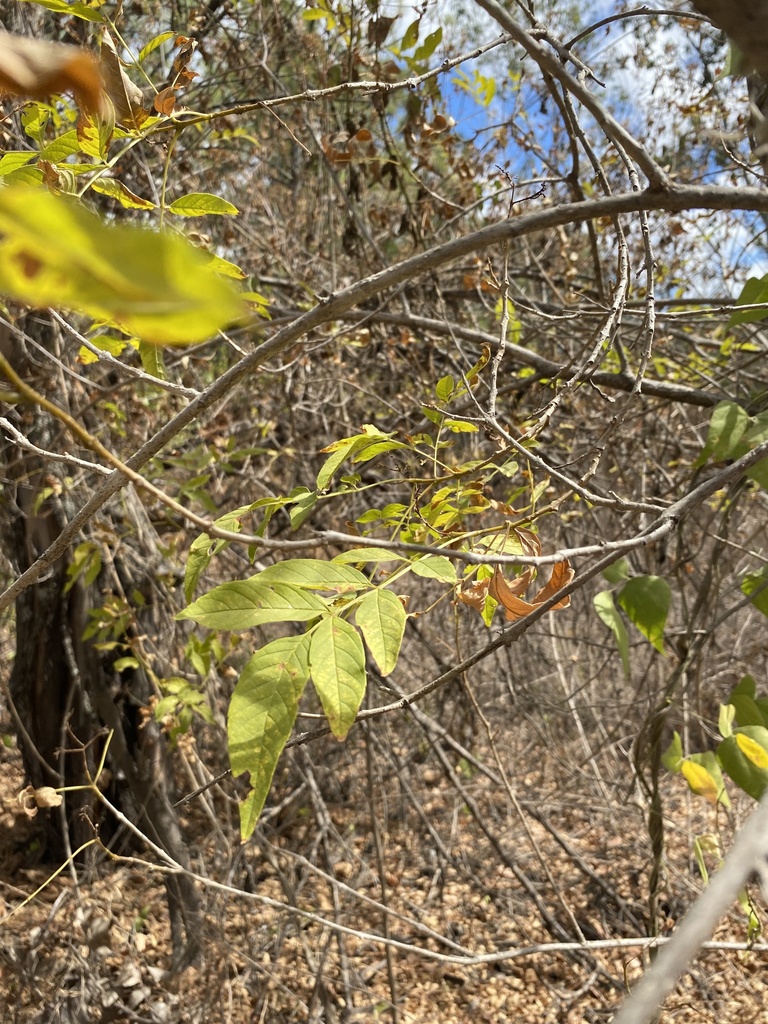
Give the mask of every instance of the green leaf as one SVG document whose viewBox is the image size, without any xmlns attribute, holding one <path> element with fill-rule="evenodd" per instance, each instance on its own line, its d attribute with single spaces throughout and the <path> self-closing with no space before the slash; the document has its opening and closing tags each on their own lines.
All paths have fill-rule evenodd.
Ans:
<svg viewBox="0 0 768 1024">
<path fill-rule="evenodd" d="M 420 27 L 421 18 L 417 18 L 407 28 L 400 45 L 400 50 L 405 51 L 415 46 L 418 40 Z"/>
<path fill-rule="evenodd" d="M 206 265 L 210 269 L 221 275 L 232 278 L 236 280 L 242 280 L 246 278 L 246 273 L 239 267 L 235 264 L 214 254 L 208 254 L 209 257 Z M 242 297 L 247 300 L 250 293 L 243 293 Z"/>
<path fill-rule="evenodd" d="M 409 444 L 387 439 L 367 444 L 355 452 L 352 459 L 353 463 L 361 463 L 369 461 L 381 454 L 394 450 L 401 450 L 410 448 Z"/>
<path fill-rule="evenodd" d="M 138 353 L 142 364 L 142 368 L 148 373 L 161 380 L 166 380 L 167 376 L 164 362 L 162 349 L 155 345 L 149 344 L 141 340 L 138 345 Z"/>
<path fill-rule="evenodd" d="M 427 555 L 411 562 L 411 570 L 415 575 L 425 578 L 436 579 L 449 584 L 457 584 L 457 578 L 454 564 L 445 556 Z"/>
<path fill-rule="evenodd" d="M 351 441 L 347 446 L 339 448 L 333 451 L 323 465 L 317 476 L 316 482 L 317 490 L 321 492 L 326 490 L 330 484 L 335 473 L 353 450 L 353 444 Z"/>
<path fill-rule="evenodd" d="M 77 135 L 77 131 L 74 129 L 64 133 L 44 146 L 39 154 L 39 158 L 55 164 L 65 161 L 66 158 L 80 151 L 80 143 Z"/>
<path fill-rule="evenodd" d="M 442 40 L 443 31 L 442 27 L 438 27 L 435 31 L 429 34 L 425 39 L 422 45 L 418 47 L 413 56 L 413 61 L 422 62 L 428 60 Z"/>
<path fill-rule="evenodd" d="M 180 237 L 124 225 L 108 226 L 71 199 L 20 187 L 0 189 L 0 290 L 17 300 L 36 306 L 77 309 L 120 325 L 126 332 L 159 344 L 192 342 L 205 339 L 243 314 L 245 308 L 230 284 L 204 266 L 205 256 Z"/>
<path fill-rule="evenodd" d="M 603 591 L 594 596 L 593 601 L 596 612 L 605 625 L 613 632 L 621 658 L 625 678 L 629 678 L 630 673 L 629 660 L 629 643 L 627 631 L 623 619 L 615 605 L 610 591 Z"/>
<path fill-rule="evenodd" d="M 347 622 L 336 616 L 330 616 L 323 619 L 312 633 L 309 657 L 312 680 L 334 735 L 338 739 L 344 739 L 353 724 L 363 698 L 366 686 L 365 657 L 362 641 L 359 632 Z"/>
<path fill-rule="evenodd" d="M 760 443 L 768 439 L 768 411 L 765 411 L 750 419 L 750 424 L 742 440 L 751 447 L 755 446 Z"/>
<path fill-rule="evenodd" d="M 137 63 L 141 63 L 156 49 L 168 40 L 174 38 L 176 33 L 172 31 L 165 31 L 154 37 L 142 48 L 138 56 Z"/>
<path fill-rule="evenodd" d="M 5 184 L 19 187 L 36 189 L 43 185 L 44 178 L 42 170 L 37 166 L 23 166 L 7 173 L 4 177 Z"/>
<path fill-rule="evenodd" d="M 352 548 L 335 556 L 331 561 L 342 564 L 351 563 L 378 563 L 390 561 L 408 561 L 405 557 L 396 552 L 383 548 L 369 547 Z"/>
<path fill-rule="evenodd" d="M 768 490 L 768 458 L 764 458 L 745 471 L 745 475 L 750 479 L 757 483 L 763 490 Z"/>
<path fill-rule="evenodd" d="M 734 707 L 735 711 L 735 719 L 740 727 L 749 726 L 766 726 L 766 722 L 763 715 L 754 699 L 744 693 L 739 694 L 732 694 L 730 700 L 730 705 Z"/>
<path fill-rule="evenodd" d="M 227 722 L 229 754 L 233 777 L 249 771 L 251 792 L 241 807 L 241 836 L 244 842 L 252 833 L 269 791 L 278 759 L 289 737 L 297 715 L 299 701 L 309 676 L 309 635 L 305 634 L 299 637 L 287 637 L 273 641 L 255 653 L 243 669 L 231 699 Z"/>
<path fill-rule="evenodd" d="M 70 3 L 65 0 L 22 0 L 22 2 L 33 3 L 55 13 L 77 17 L 83 20 L 98 23 L 103 23 L 105 19 L 99 10 L 88 6 L 79 0 Z"/>
<path fill-rule="evenodd" d="M 176 215 L 189 217 L 213 214 L 218 215 L 236 215 L 239 211 L 235 206 L 222 198 L 208 193 L 191 193 L 176 200 L 169 205 L 168 211 Z"/>
<path fill-rule="evenodd" d="M 727 738 L 733 734 L 733 724 L 735 720 L 736 712 L 734 705 L 730 704 L 720 706 L 718 725 L 719 732 L 723 738 Z"/>
<path fill-rule="evenodd" d="M 768 274 L 761 278 L 748 278 L 737 300 L 737 305 L 752 305 L 768 303 Z M 764 309 L 748 310 L 740 313 L 737 309 L 731 316 L 728 322 L 727 329 L 739 324 L 762 321 L 768 317 L 768 308 Z"/>
<path fill-rule="evenodd" d="M 438 382 L 435 389 L 436 396 L 440 402 L 448 402 L 454 393 L 456 385 L 452 376 L 443 376 Z"/>
<path fill-rule="evenodd" d="M 728 41 L 728 51 L 725 62 L 723 66 L 714 77 L 714 81 L 720 81 L 725 78 L 733 76 L 738 76 L 744 72 L 744 55 L 737 45 L 730 38 Z"/>
<path fill-rule="evenodd" d="M 749 424 L 749 417 L 744 409 L 735 403 L 723 401 L 716 406 L 711 416 L 707 439 L 700 455 L 694 464 L 694 469 L 704 465 L 710 457 L 716 462 L 723 461 L 730 457 L 744 434 Z"/>
<path fill-rule="evenodd" d="M 767 617 L 768 615 L 768 565 L 755 572 L 746 574 L 741 585 L 741 589 L 745 596 L 750 597 L 752 605 Z"/>
<path fill-rule="evenodd" d="M 465 421 L 448 418 L 444 418 L 442 426 L 453 433 L 463 433 L 478 432 L 478 425 Z"/>
<path fill-rule="evenodd" d="M 124 208 L 141 209 L 156 209 L 156 204 L 135 194 L 117 179 L 101 177 L 93 181 L 89 187 L 94 191 L 106 195 L 117 200 Z"/>
<path fill-rule="evenodd" d="M 758 743 L 764 749 L 768 749 L 768 728 L 753 726 L 748 726 L 737 733 L 724 739 L 717 749 L 717 756 L 722 768 L 741 789 L 756 800 L 761 798 L 768 784 L 768 769 L 760 768 L 749 759 L 740 748 L 737 739 L 737 735 L 744 735 Z"/>
<path fill-rule="evenodd" d="M 661 654 L 665 654 L 663 641 L 664 631 L 670 603 L 670 589 L 668 583 L 662 578 L 650 575 L 637 577 L 631 580 L 623 587 L 618 596 L 618 603 L 633 623 Z"/>
<path fill-rule="evenodd" d="M 186 601 L 190 602 L 200 576 L 210 562 L 212 557 L 224 548 L 229 546 L 230 541 L 220 538 L 213 540 L 205 533 L 196 538 L 190 548 L 185 569 L 184 592 Z M 243 518 L 255 509 L 262 507 L 265 499 L 261 499 L 254 503 L 239 507 L 226 513 L 215 521 L 215 525 L 224 530 L 236 533 L 241 532 Z"/>
<path fill-rule="evenodd" d="M 662 755 L 662 763 L 669 771 L 678 772 L 682 769 L 683 755 L 681 738 L 679 733 L 676 730 L 673 734 L 673 738 L 668 748 Z"/>
<path fill-rule="evenodd" d="M 402 603 L 395 594 L 386 589 L 377 589 L 366 595 L 355 612 L 355 620 L 383 677 L 389 675 L 396 666 L 402 642 L 407 616 Z"/>
<path fill-rule="evenodd" d="M 756 681 L 751 675 L 747 674 L 742 677 L 734 688 L 731 693 L 731 697 L 739 695 L 743 695 L 755 699 L 756 695 Z"/>
<path fill-rule="evenodd" d="M 288 510 L 291 525 L 294 530 L 297 529 L 304 523 L 311 513 L 317 501 L 317 493 L 314 491 L 305 491 L 301 495 L 292 499 L 292 503 Z"/>
<path fill-rule="evenodd" d="M 602 574 L 606 581 L 611 584 L 617 584 L 626 581 L 629 577 L 630 568 L 627 559 L 622 557 L 604 570 Z"/>
<path fill-rule="evenodd" d="M 340 593 L 355 592 L 370 587 L 370 581 L 359 571 L 350 567 L 319 559 L 290 559 L 273 564 L 262 571 L 252 579 L 262 583 L 284 582 L 297 587 L 325 591 L 332 591 Z"/>
<path fill-rule="evenodd" d="M 237 631 L 272 622 L 285 621 L 307 621 L 316 618 L 326 610 L 326 604 L 312 593 L 287 584 L 261 585 L 253 579 L 244 581 L 234 581 L 220 585 L 201 597 L 177 615 L 177 620 L 190 619 L 211 629 Z"/>
<path fill-rule="evenodd" d="M 37 154 L 29 151 L 21 152 L 5 152 L 0 159 L 0 177 L 3 177 L 9 173 L 27 165 L 32 160 L 36 158 Z"/>
<path fill-rule="evenodd" d="M 196 538 L 190 547 L 185 568 L 184 589 L 185 599 L 189 603 L 196 588 L 201 574 L 207 567 L 210 562 L 216 542 L 211 540 L 209 534 L 203 534 Z"/>
</svg>

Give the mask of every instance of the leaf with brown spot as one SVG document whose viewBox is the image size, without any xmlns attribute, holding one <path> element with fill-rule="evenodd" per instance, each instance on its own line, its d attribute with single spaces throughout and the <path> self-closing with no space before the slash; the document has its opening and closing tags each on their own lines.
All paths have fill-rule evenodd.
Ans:
<svg viewBox="0 0 768 1024">
<path fill-rule="evenodd" d="M 104 86 L 95 57 L 80 47 L 17 36 L 0 31 L 0 93 L 43 100 L 52 94 L 71 92 L 80 106 L 89 112 L 103 113 L 105 103 Z"/>
</svg>

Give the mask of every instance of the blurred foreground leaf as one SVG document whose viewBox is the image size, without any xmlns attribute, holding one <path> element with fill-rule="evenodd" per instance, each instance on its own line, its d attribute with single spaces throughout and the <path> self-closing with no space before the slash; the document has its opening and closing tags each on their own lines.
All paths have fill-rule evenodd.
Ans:
<svg viewBox="0 0 768 1024">
<path fill-rule="evenodd" d="M 10 187 L 0 190 L 0 292 L 29 305 L 74 309 L 111 321 L 129 333 L 156 344 L 179 344 L 202 341 L 243 315 L 245 307 L 233 286 L 206 266 L 210 259 L 179 236 L 128 226 L 108 226 L 72 200 L 35 189 Z"/>
</svg>

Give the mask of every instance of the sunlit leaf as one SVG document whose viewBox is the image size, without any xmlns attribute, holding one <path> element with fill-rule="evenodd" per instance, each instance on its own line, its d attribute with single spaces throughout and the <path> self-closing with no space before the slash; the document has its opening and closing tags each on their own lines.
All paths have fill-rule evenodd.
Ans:
<svg viewBox="0 0 768 1024">
<path fill-rule="evenodd" d="M 712 804 L 716 804 L 718 800 L 718 789 L 716 781 L 705 767 L 690 760 L 686 760 L 682 762 L 681 771 L 692 791 L 704 797 Z"/>
<path fill-rule="evenodd" d="M 340 740 L 345 738 L 355 719 L 364 695 L 366 686 L 365 655 L 362 640 L 357 630 L 344 620 L 336 616 L 330 616 L 323 619 L 312 633 L 309 658 L 312 680 L 334 736 Z"/>
<path fill-rule="evenodd" d="M 142 48 L 137 59 L 137 63 L 142 63 L 151 53 L 165 42 L 174 37 L 176 33 L 172 31 L 165 31 L 154 37 L 146 44 Z"/>
<path fill-rule="evenodd" d="M 54 13 L 76 17 L 86 21 L 102 23 L 105 18 L 95 6 L 90 6 L 80 0 L 36 0 L 21 0 L 21 2 L 28 2 L 44 8 Z"/>
<path fill-rule="evenodd" d="M 222 198 L 208 193 L 191 193 L 176 200 L 168 206 L 168 211 L 177 215 L 191 217 L 213 214 L 220 215 L 236 215 L 239 211 L 235 206 Z"/>
<path fill-rule="evenodd" d="M 252 833 L 269 791 L 278 759 L 289 737 L 297 715 L 298 703 L 309 676 L 309 636 L 304 634 L 298 637 L 286 637 L 271 642 L 254 654 L 244 668 L 232 695 L 227 718 L 229 756 L 233 777 L 249 771 L 252 796 L 241 808 L 241 838 L 246 840 Z"/>
<path fill-rule="evenodd" d="M 89 187 L 94 191 L 109 196 L 117 200 L 122 207 L 137 209 L 156 209 L 156 204 L 135 194 L 121 182 L 116 179 L 102 177 L 93 181 Z"/>
<path fill-rule="evenodd" d="M 411 570 L 415 575 L 425 578 L 434 579 L 451 584 L 455 584 L 457 580 L 455 567 L 448 557 L 435 555 L 426 555 L 411 561 Z"/>
<path fill-rule="evenodd" d="M 280 582 L 303 588 L 341 593 L 358 591 L 370 587 L 370 581 L 360 572 L 352 567 L 318 559 L 290 559 L 274 563 L 252 578 L 260 584 Z"/>
<path fill-rule="evenodd" d="M 741 752 L 757 767 L 764 770 L 768 769 L 768 750 L 758 742 L 742 732 L 740 732 L 734 735 L 736 742 Z M 768 740 L 768 731 L 763 726 L 763 730 Z"/>
<path fill-rule="evenodd" d="M 363 598 L 355 613 L 355 620 L 382 675 L 387 676 L 393 671 L 399 657 L 407 616 L 402 603 L 395 594 L 386 589 L 381 588 L 372 591 Z"/>
<path fill-rule="evenodd" d="M 232 286 L 205 266 L 205 256 L 178 236 L 125 225 L 107 226 L 73 200 L 43 192 L 11 187 L 0 190 L 0 291 L 27 304 L 77 309 L 120 325 L 127 332 L 156 343 L 181 343 L 203 340 L 243 314 L 244 308 Z"/>
<path fill-rule="evenodd" d="M 211 629 L 238 631 L 271 622 L 288 621 L 308 621 L 325 612 L 326 604 L 312 593 L 297 587 L 280 583 L 269 586 L 260 584 L 253 579 L 222 584 L 201 597 L 177 615 L 177 619 L 190 619 Z"/>
<path fill-rule="evenodd" d="M 390 561 L 406 561 L 405 557 L 396 552 L 384 548 L 370 547 L 361 547 L 347 550 L 335 556 L 332 561 L 343 564 L 348 563 L 378 563 Z"/>
</svg>

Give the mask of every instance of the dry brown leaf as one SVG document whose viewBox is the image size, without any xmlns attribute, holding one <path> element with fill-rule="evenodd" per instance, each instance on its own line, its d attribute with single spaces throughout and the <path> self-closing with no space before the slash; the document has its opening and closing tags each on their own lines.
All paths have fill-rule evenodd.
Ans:
<svg viewBox="0 0 768 1024">
<path fill-rule="evenodd" d="M 549 581 L 534 598 L 534 604 L 538 605 L 543 603 L 572 581 L 575 574 L 573 569 L 567 559 L 555 564 Z M 556 610 L 570 606 L 570 595 L 567 595 L 559 602 L 552 606 L 551 610 Z"/>
<path fill-rule="evenodd" d="M 530 583 L 532 572 L 530 568 L 518 577 L 513 585 L 509 584 L 503 575 L 500 568 L 496 567 L 489 588 L 489 594 L 496 599 L 504 609 L 505 618 L 512 623 L 532 612 L 535 606 L 517 596 L 517 593 L 524 591 Z"/>
<path fill-rule="evenodd" d="M 536 557 L 540 556 L 542 551 L 542 547 L 540 539 L 537 534 L 526 528 L 522 527 L 515 527 L 515 533 L 521 543 L 522 553 L 527 556 Z"/>
<path fill-rule="evenodd" d="M 104 86 L 98 64 L 92 55 L 80 47 L 17 36 L 0 31 L 0 93 L 43 100 L 52 94 L 72 92 L 80 106 L 89 112 L 103 114 L 105 107 Z"/>
<path fill-rule="evenodd" d="M 518 510 L 508 504 L 492 498 L 488 500 L 490 507 L 504 515 L 511 516 L 518 515 L 520 510 Z"/>
<path fill-rule="evenodd" d="M 484 579 L 466 583 L 458 593 L 458 600 L 474 608 L 480 613 L 484 612 L 486 596 L 488 595 L 490 579 Z"/>
<path fill-rule="evenodd" d="M 153 107 L 159 114 L 169 115 L 173 113 L 175 107 L 176 97 L 175 89 L 171 87 L 167 87 L 156 94 L 153 101 Z"/>
<path fill-rule="evenodd" d="M 116 124 L 139 125 L 146 115 L 142 118 L 144 97 L 142 91 L 128 77 L 122 67 L 113 41 L 106 29 L 102 36 L 101 59 L 101 69 L 107 95 L 114 108 Z"/>
<path fill-rule="evenodd" d="M 198 44 L 196 40 L 182 35 L 178 35 L 175 40 L 175 45 L 179 50 L 174 59 L 173 66 L 173 71 L 178 75 L 185 71 L 189 62 L 194 54 Z"/>
</svg>

